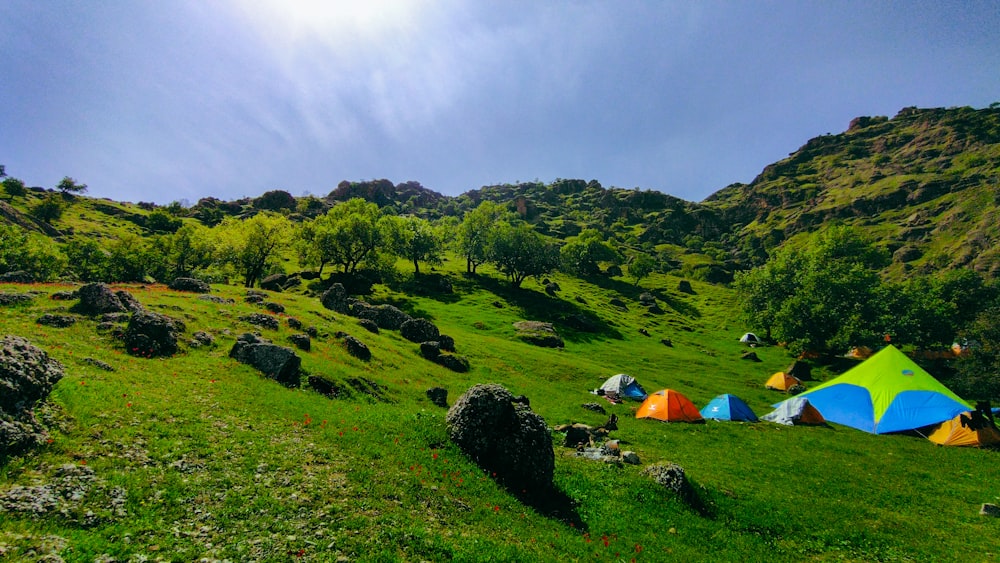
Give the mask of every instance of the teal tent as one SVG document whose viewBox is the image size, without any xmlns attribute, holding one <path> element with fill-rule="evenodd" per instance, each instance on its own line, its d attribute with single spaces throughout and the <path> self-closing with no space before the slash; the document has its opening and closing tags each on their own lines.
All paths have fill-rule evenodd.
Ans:
<svg viewBox="0 0 1000 563">
<path fill-rule="evenodd" d="M 757 422 L 758 418 L 749 406 L 738 397 L 730 394 L 724 394 L 716 397 L 709 402 L 700 412 L 705 419 L 711 419 L 731 421 L 740 421 Z"/>
<path fill-rule="evenodd" d="M 838 377 L 799 395 L 809 400 L 828 421 L 850 426 L 871 433 L 880 434 L 910 430 L 943 422 L 971 410 L 971 407 L 895 347 L 890 345 Z"/>
</svg>

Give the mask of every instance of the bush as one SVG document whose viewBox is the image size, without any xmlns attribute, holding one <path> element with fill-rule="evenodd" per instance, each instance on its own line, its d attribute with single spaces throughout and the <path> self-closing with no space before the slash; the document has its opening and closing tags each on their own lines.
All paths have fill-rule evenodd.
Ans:
<svg viewBox="0 0 1000 563">
<path fill-rule="evenodd" d="M 51 224 L 52 222 L 61 218 L 64 211 L 64 204 L 56 198 L 54 194 L 51 194 L 31 208 L 31 214 L 38 219 Z"/>
<path fill-rule="evenodd" d="M 2 184 L 5 191 L 10 197 L 19 197 L 24 196 L 27 192 L 24 182 L 19 179 L 11 177 L 8 177 L 3 180 Z"/>
</svg>

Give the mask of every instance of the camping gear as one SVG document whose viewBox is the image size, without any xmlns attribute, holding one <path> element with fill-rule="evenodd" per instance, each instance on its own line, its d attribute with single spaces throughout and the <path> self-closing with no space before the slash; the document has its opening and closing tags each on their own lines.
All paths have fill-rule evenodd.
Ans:
<svg viewBox="0 0 1000 563">
<path fill-rule="evenodd" d="M 749 406 L 738 397 L 730 394 L 722 394 L 711 400 L 700 412 L 701 416 L 707 419 L 723 420 L 728 421 L 740 421 L 757 422 L 758 418 Z"/>
<path fill-rule="evenodd" d="M 945 421 L 970 410 L 970 406 L 891 344 L 870 358 L 836 378 L 811 389 L 799 396 L 808 398 L 827 420 L 873 433 L 880 434 L 916 429 Z"/>
<path fill-rule="evenodd" d="M 739 340 L 741 343 L 753 345 L 760 344 L 762 341 L 754 334 L 749 332 L 742 335 Z"/>
<path fill-rule="evenodd" d="M 975 447 L 1000 446 L 1000 430 L 989 420 L 983 420 L 981 424 L 973 424 L 973 410 L 945 421 L 934 427 L 926 437 L 933 442 L 940 445 L 955 446 L 971 446 Z"/>
<path fill-rule="evenodd" d="M 782 372 L 777 372 L 770 377 L 765 384 L 765 388 L 784 392 L 788 392 L 793 386 L 802 385 L 801 381 L 797 378 Z"/>
<path fill-rule="evenodd" d="M 652 418 L 667 422 L 704 422 L 703 418 L 695 405 L 681 393 L 668 389 L 664 389 L 649 395 L 636 412 L 636 418 Z"/>
<path fill-rule="evenodd" d="M 823 415 L 811 404 L 809 400 L 800 396 L 791 398 L 776 405 L 775 410 L 768 414 L 761 417 L 762 420 L 773 422 L 785 425 L 804 424 L 821 425 L 825 423 Z"/>
<path fill-rule="evenodd" d="M 611 401 L 627 398 L 639 401 L 646 400 L 647 394 L 639 383 L 632 377 L 626 374 L 617 374 L 607 379 L 597 391 L 596 389 L 596 394 L 603 395 Z"/>
</svg>

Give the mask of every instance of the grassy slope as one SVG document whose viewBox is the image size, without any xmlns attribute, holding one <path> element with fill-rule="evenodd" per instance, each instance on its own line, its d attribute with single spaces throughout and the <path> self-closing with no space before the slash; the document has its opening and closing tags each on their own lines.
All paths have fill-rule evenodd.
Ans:
<svg viewBox="0 0 1000 563">
<path fill-rule="evenodd" d="M 979 503 L 999 500 L 997 452 L 939 448 L 917 437 L 869 435 L 843 427 L 815 428 L 739 424 L 671 425 L 630 418 L 631 404 L 608 407 L 623 417 L 615 436 L 647 463 L 670 460 L 684 466 L 704 507 L 691 509 L 629 467 L 617 468 L 573 458 L 571 451 L 557 446 L 556 485 L 565 496 L 537 509 L 499 487 L 446 441 L 444 414 L 423 396 L 428 386 L 443 385 L 454 399 L 473 383 L 497 382 L 528 398 L 550 425 L 574 421 L 600 423 L 604 418 L 579 406 L 596 398 L 586 392 L 616 372 L 635 375 L 649 391 L 667 387 L 682 391 L 700 406 L 721 392 L 738 393 L 761 415 L 781 396 L 763 389 L 761 382 L 790 361 L 780 348 L 757 349 L 763 363 L 742 361 L 731 292 L 695 282 L 695 296 L 676 293 L 677 278 L 658 276 L 642 284 L 660 295 L 666 314 L 649 317 L 636 303 L 624 312 L 607 304 L 613 296 L 636 297 L 640 290 L 613 280 L 594 285 L 558 276 L 559 298 L 546 297 L 532 280 L 516 293 L 486 274 L 479 284 L 460 277 L 454 260 L 442 269 L 455 282 L 455 294 L 435 296 L 409 284 L 407 294 L 378 285 L 371 300 L 394 302 L 410 312 L 433 319 L 473 363 L 470 374 L 455 374 L 419 358 L 417 348 L 394 332 L 369 335 L 351 319 L 320 309 L 315 298 L 294 294 L 272 294 L 294 316 L 325 333 L 303 357 L 303 368 L 340 381 L 361 375 L 387 386 L 387 403 L 360 394 L 334 401 L 307 390 L 285 389 L 226 357 L 237 333 L 253 329 L 235 318 L 256 308 L 242 302 L 242 289 L 216 285 L 215 294 L 236 299 L 236 305 L 217 305 L 155 286 L 126 286 L 148 308 L 184 319 L 188 335 L 202 329 L 217 335 L 217 348 L 188 350 L 172 359 L 148 360 L 128 357 L 109 336 L 97 335 L 91 319 L 64 330 L 41 327 L 33 319 L 67 305 L 45 297 L 65 286 L 30 287 L 43 294 L 30 304 L 6 309 L 0 333 L 25 336 L 65 364 L 67 373 L 52 395 L 64 427 L 36 454 L 11 460 L 0 470 L 0 488 L 49 481 L 62 463 L 86 463 L 100 478 L 79 506 L 63 516 L 35 518 L 6 514 L 0 520 L 0 553 L 10 560 L 34 560 L 48 548 L 69 561 L 89 561 L 104 553 L 120 560 L 226 558 L 233 560 L 403 560 L 525 561 L 532 560 L 932 560 L 1000 560 L 995 541 L 1000 521 L 977 516 Z M 591 310 L 607 323 L 597 335 L 562 329 L 567 347 L 559 352 L 516 342 L 511 323 L 526 318 L 543 320 Z M 339 329 L 360 337 L 375 356 L 368 364 L 349 357 L 331 334 Z M 278 332 L 264 330 L 265 336 L 282 343 L 292 331 L 284 323 Z M 80 360 L 97 357 L 117 369 L 106 373 Z M 111 498 L 125 490 L 125 514 L 115 515 Z M 0 291 L 26 291 L 28 287 L 0 284 Z M 87 509 L 98 520 L 84 525 Z"/>
</svg>

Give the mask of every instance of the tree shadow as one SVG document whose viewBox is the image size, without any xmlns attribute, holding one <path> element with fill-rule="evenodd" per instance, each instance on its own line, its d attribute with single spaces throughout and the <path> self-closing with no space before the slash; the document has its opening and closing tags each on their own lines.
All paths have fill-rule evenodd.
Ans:
<svg viewBox="0 0 1000 563">
<path fill-rule="evenodd" d="M 592 311 L 584 309 L 574 303 L 549 294 L 523 288 L 516 288 L 494 277 L 481 275 L 477 278 L 480 287 L 503 299 L 507 305 L 520 309 L 527 319 L 551 323 L 555 326 L 563 339 L 573 342 L 590 342 L 600 339 L 623 339 L 622 334 Z"/>
<path fill-rule="evenodd" d="M 460 301 L 460 296 L 454 292 L 454 281 L 447 275 L 432 272 L 406 276 L 399 279 L 384 282 L 390 289 L 402 293 L 432 299 L 444 303 L 454 303 Z"/>
<path fill-rule="evenodd" d="M 607 290 L 615 292 L 624 297 L 637 301 L 642 293 L 650 293 L 672 310 L 682 315 L 693 318 L 698 318 L 702 316 L 698 308 L 661 289 L 647 289 L 640 286 L 636 286 L 620 280 L 605 276 L 592 276 L 584 279 L 588 282 Z"/>
</svg>

